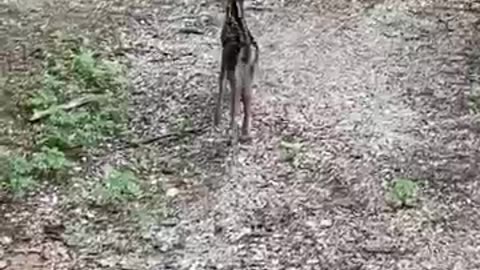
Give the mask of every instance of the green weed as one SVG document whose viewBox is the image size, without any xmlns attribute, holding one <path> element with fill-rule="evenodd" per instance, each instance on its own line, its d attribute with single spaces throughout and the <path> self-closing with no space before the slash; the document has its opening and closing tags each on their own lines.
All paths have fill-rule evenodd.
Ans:
<svg viewBox="0 0 480 270">
<path fill-rule="evenodd" d="M 0 161 L 6 172 L 2 179 L 0 179 L 4 186 L 15 194 L 21 196 L 30 190 L 37 186 L 38 180 L 44 176 L 49 176 L 50 179 L 55 178 L 58 174 L 67 170 L 73 164 L 65 157 L 64 153 L 55 148 L 49 148 L 44 145 L 39 152 L 35 152 L 30 157 L 26 157 L 18 155 L 5 156 L 1 159 L 5 162 Z"/>
<path fill-rule="evenodd" d="M 7 188 L 12 191 L 15 195 L 19 196 L 23 196 L 26 192 L 32 189 L 36 186 L 36 183 L 31 175 L 33 168 L 32 164 L 26 159 L 24 157 L 16 156 L 11 159 L 9 166 L 7 179 L 6 184 Z"/>
<path fill-rule="evenodd" d="M 109 92 L 107 91 L 118 92 L 113 90 L 123 87 L 126 81 L 122 75 L 123 72 L 121 66 L 117 63 L 113 61 L 95 59 L 93 51 L 81 48 L 79 53 L 74 56 L 73 61 L 73 70 L 75 78 L 87 89 L 93 89 L 97 92 Z"/>
<path fill-rule="evenodd" d="M 290 163 L 292 167 L 298 167 L 300 164 L 301 160 L 301 156 L 302 144 L 300 143 L 294 142 L 293 139 L 287 138 L 286 139 L 281 141 L 280 145 L 281 153 L 281 157 L 282 161 Z"/>
<path fill-rule="evenodd" d="M 141 193 L 141 189 L 138 183 L 138 180 L 134 174 L 130 171 L 123 171 L 113 170 L 108 176 L 105 180 L 104 185 L 98 188 L 99 196 L 97 201 L 99 204 L 120 203 L 128 201 L 135 198 L 139 197 Z"/>
<path fill-rule="evenodd" d="M 101 142 L 103 138 L 110 136 L 121 130 L 115 119 L 106 113 L 101 113 L 93 114 L 82 110 L 75 113 L 68 113 L 64 111 L 60 111 L 50 116 L 45 122 L 39 140 L 42 144 L 51 147 L 57 147 L 64 150 L 79 147 L 92 147 Z"/>
<path fill-rule="evenodd" d="M 8 156 L 8 169 L 2 183 L 15 193 L 20 193 L 33 187 L 37 181 L 44 179 L 55 179 L 74 165 L 74 160 L 68 160 L 64 154 L 72 148 L 81 148 L 92 149 L 111 137 L 120 134 L 125 130 L 126 110 L 126 102 L 125 95 L 127 84 L 124 74 L 123 66 L 113 61 L 108 60 L 100 53 L 92 51 L 81 43 L 80 39 L 70 38 L 60 33 L 51 40 L 44 50 L 41 67 L 32 71 L 31 76 L 22 76 L 12 77 L 8 86 L 10 91 L 14 93 L 22 115 L 43 115 L 30 124 L 24 126 L 32 132 L 33 139 L 29 149 L 17 149 L 24 153 L 20 156 Z M 112 176 L 107 182 L 106 189 L 112 200 L 118 200 L 127 194 L 135 193 L 136 189 L 132 179 L 132 175 L 120 173 Z M 80 100 L 88 100 L 85 102 L 75 102 Z"/>
<path fill-rule="evenodd" d="M 472 114 L 476 114 L 480 113 L 480 84 L 478 83 L 472 83 L 471 90 L 468 94 L 467 97 L 467 103 L 469 111 Z"/>
<path fill-rule="evenodd" d="M 174 119 L 174 130 L 181 132 L 192 128 L 193 126 L 193 120 L 187 117 L 180 117 Z"/>
<path fill-rule="evenodd" d="M 33 93 L 32 97 L 29 99 L 28 103 L 32 109 L 37 109 L 43 110 L 48 108 L 58 103 L 59 101 L 57 96 L 58 94 L 64 86 L 64 82 L 58 80 L 53 76 L 47 73 L 43 77 L 43 87 L 41 91 L 37 91 Z"/>
<path fill-rule="evenodd" d="M 52 147 L 57 147 L 62 150 L 78 147 L 91 147 L 96 145 L 105 138 L 121 132 L 126 118 L 124 92 L 126 85 L 122 67 L 118 63 L 96 57 L 94 52 L 73 42 L 55 43 L 61 48 L 55 48 L 47 54 L 44 73 L 40 89 L 34 92 L 29 100 L 27 109 L 36 112 L 57 108 L 70 101 L 92 94 L 98 94 L 98 99 L 81 106 L 75 106 L 67 111 L 62 109 L 56 110 L 42 121 L 42 128 L 38 140 L 40 144 Z"/>
<path fill-rule="evenodd" d="M 389 191 L 388 196 L 389 199 L 394 205 L 402 207 L 411 207 L 416 205 L 418 193 L 419 188 L 417 183 L 411 180 L 407 179 L 396 179 L 392 184 Z"/>
<path fill-rule="evenodd" d="M 45 173 L 61 171 L 72 166 L 72 163 L 66 158 L 64 153 L 57 148 L 51 148 L 44 146 L 41 149 L 41 151 L 33 154 L 31 161 L 33 168 L 40 173 Z"/>
</svg>

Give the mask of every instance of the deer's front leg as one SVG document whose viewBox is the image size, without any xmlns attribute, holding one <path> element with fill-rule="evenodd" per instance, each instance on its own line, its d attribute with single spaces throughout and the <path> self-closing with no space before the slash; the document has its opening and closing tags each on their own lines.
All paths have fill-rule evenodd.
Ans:
<svg viewBox="0 0 480 270">
<path fill-rule="evenodd" d="M 236 72 L 232 70 L 228 70 L 230 71 L 227 71 L 227 76 L 228 80 L 230 83 L 231 94 L 230 115 L 230 129 L 235 130 L 236 130 L 236 115 L 237 117 L 239 111 L 240 95 L 241 89 L 239 89 L 239 80 L 238 80 Z"/>
<path fill-rule="evenodd" d="M 242 128 L 241 141 L 248 141 L 251 139 L 250 134 L 250 126 L 252 119 L 251 113 L 252 101 L 252 86 L 256 69 L 258 58 L 259 51 L 257 45 L 247 48 L 251 50 L 246 56 L 247 60 L 243 62 L 242 69 L 241 89 L 242 91 L 242 101 L 244 109 L 244 116 L 243 121 Z"/>
</svg>

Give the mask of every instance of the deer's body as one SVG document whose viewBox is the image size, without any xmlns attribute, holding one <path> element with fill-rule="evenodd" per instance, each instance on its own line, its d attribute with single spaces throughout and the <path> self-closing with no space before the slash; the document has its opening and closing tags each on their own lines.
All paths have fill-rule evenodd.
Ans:
<svg viewBox="0 0 480 270">
<path fill-rule="evenodd" d="M 219 93 L 215 110 L 214 121 L 214 125 L 218 126 L 221 115 L 221 106 L 226 85 L 228 80 L 231 89 L 230 128 L 235 132 L 236 123 L 235 119 L 238 114 L 241 99 L 244 107 L 244 114 L 242 126 L 242 139 L 250 139 L 251 104 L 252 98 L 252 85 L 259 56 L 259 49 L 257 44 L 246 24 L 243 14 L 243 0 L 227 0 L 225 20 L 221 34 L 222 51 L 221 68 L 219 79 Z"/>
</svg>

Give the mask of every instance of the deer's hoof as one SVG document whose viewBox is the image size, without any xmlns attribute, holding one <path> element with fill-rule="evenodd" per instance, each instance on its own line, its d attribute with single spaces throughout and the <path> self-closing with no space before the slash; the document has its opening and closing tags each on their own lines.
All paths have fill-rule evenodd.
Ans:
<svg viewBox="0 0 480 270">
<path fill-rule="evenodd" d="M 252 142 L 253 140 L 253 138 L 248 134 L 242 134 L 239 139 L 240 142 L 244 144 L 248 144 Z"/>
</svg>

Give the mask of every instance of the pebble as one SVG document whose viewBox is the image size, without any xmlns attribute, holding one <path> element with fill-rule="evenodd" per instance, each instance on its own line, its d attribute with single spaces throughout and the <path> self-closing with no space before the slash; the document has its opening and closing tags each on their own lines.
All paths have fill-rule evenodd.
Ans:
<svg viewBox="0 0 480 270">
<path fill-rule="evenodd" d="M 0 260 L 0 270 L 6 269 L 9 265 L 10 264 L 6 261 L 2 260 Z"/>
<path fill-rule="evenodd" d="M 323 219 L 325 220 L 321 220 L 318 224 L 316 221 L 312 220 L 307 221 L 306 224 L 308 226 L 312 228 L 328 228 L 332 226 L 333 225 L 333 221 L 330 219 Z"/>
<path fill-rule="evenodd" d="M 4 245 L 8 245 L 12 243 L 13 241 L 11 237 L 5 236 L 3 237 L 1 237 L 0 240 L 0 244 Z"/>
<path fill-rule="evenodd" d="M 329 219 L 325 219 L 321 221 L 319 225 L 321 225 L 319 226 L 325 228 L 327 227 L 331 227 L 333 225 L 333 221 Z"/>
<path fill-rule="evenodd" d="M 179 189 L 175 188 L 169 188 L 166 192 L 166 196 L 169 197 L 173 197 L 177 196 L 180 192 Z"/>
</svg>

